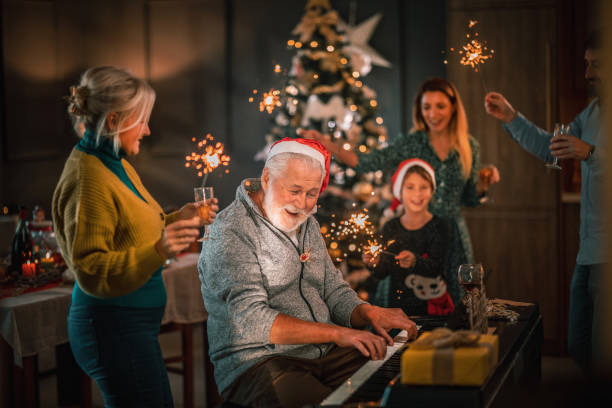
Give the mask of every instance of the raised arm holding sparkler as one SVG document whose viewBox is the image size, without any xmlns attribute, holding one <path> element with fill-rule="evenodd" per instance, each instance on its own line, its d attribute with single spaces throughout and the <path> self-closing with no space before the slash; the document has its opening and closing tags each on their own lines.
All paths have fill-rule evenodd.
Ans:
<svg viewBox="0 0 612 408">
<path fill-rule="evenodd" d="M 600 362 L 592 359 L 601 353 L 593 347 L 597 345 L 596 339 L 602 338 L 601 327 L 595 323 L 604 314 L 605 304 L 602 300 L 608 295 L 601 285 L 600 277 L 605 276 L 605 266 L 610 258 L 603 243 L 608 241 L 609 234 L 605 226 L 607 216 L 602 202 L 608 185 L 605 178 L 607 132 L 603 129 L 605 100 L 602 94 L 602 81 L 608 80 L 600 66 L 603 59 L 603 37 L 601 32 L 595 30 L 586 42 L 584 55 L 585 69 L 585 81 L 594 98 L 588 105 L 568 126 L 568 134 L 554 135 L 532 123 L 522 114 L 514 109 L 508 100 L 501 93 L 491 92 L 486 95 L 484 102 L 486 113 L 502 122 L 502 126 L 519 145 L 532 154 L 548 162 L 553 156 L 562 159 L 575 159 L 580 161 L 581 171 L 580 218 L 580 239 L 579 248 L 570 288 L 568 344 L 569 353 L 584 370 L 591 370 Z"/>
</svg>

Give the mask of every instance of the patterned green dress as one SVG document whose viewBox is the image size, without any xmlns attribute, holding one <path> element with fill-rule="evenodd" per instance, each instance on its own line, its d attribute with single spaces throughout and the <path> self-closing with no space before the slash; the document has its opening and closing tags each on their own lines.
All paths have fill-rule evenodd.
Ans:
<svg viewBox="0 0 612 408">
<path fill-rule="evenodd" d="M 435 172 L 436 182 L 436 191 L 429 205 L 429 210 L 436 216 L 447 219 L 451 227 L 451 241 L 448 259 L 445 268 L 444 274 L 448 290 L 455 304 L 463 297 L 463 291 L 458 284 L 457 273 L 458 267 L 463 263 L 473 263 L 474 259 L 470 237 L 465 220 L 461 213 L 461 207 L 472 207 L 480 204 L 480 197 L 476 190 L 477 176 L 480 165 L 480 148 L 478 142 L 470 136 L 469 141 L 472 152 L 472 167 L 470 175 L 467 181 L 462 174 L 459 153 L 452 148 L 446 160 L 440 159 L 431 145 L 428 134 L 422 130 L 406 135 L 401 135 L 396 138 L 384 149 L 358 154 L 358 165 L 355 170 L 360 173 L 381 170 L 389 170 L 394 171 L 401 162 L 409 158 L 420 158 L 431 164 Z M 377 303 L 383 306 L 387 306 L 388 292 L 389 282 L 382 281 L 376 295 Z"/>
</svg>

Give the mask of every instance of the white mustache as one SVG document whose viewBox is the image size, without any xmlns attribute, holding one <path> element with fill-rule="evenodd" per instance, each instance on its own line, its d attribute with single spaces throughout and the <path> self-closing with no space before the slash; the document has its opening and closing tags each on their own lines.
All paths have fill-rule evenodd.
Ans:
<svg viewBox="0 0 612 408">
<path fill-rule="evenodd" d="M 285 205 L 281 208 L 292 213 L 296 213 L 305 217 L 307 217 L 317 212 L 317 206 L 315 205 L 312 210 L 308 212 L 300 209 L 290 204 Z"/>
</svg>

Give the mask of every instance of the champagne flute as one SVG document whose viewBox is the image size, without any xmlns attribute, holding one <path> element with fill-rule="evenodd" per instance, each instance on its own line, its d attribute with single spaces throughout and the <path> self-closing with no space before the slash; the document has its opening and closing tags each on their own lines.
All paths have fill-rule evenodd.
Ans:
<svg viewBox="0 0 612 408">
<path fill-rule="evenodd" d="M 199 215 L 202 221 L 207 222 L 209 217 L 209 208 L 208 201 L 214 197 L 213 187 L 195 187 L 194 190 L 195 201 L 200 203 L 198 210 Z M 202 242 L 210 238 L 208 227 L 207 225 L 204 225 L 204 232 L 202 237 L 197 240 L 198 242 Z"/>
<path fill-rule="evenodd" d="M 470 296 L 468 304 L 469 308 L 468 312 L 469 318 L 469 328 L 474 330 L 473 312 L 474 304 L 474 297 L 472 292 L 476 289 L 481 292 L 483 280 L 483 268 L 481 264 L 461 264 L 458 270 L 458 281 L 460 285 L 468 294 Z"/>
<path fill-rule="evenodd" d="M 557 123 L 556 123 L 554 128 L 553 137 L 555 137 L 563 135 L 567 135 L 569 132 L 569 126 L 563 124 Z M 548 162 L 546 163 L 546 167 L 553 169 L 560 170 L 563 168 L 558 164 L 558 157 L 554 157 L 552 162 Z"/>
<path fill-rule="evenodd" d="M 486 194 L 488 192 L 494 172 L 492 168 L 493 166 L 492 164 L 489 164 L 482 166 L 478 173 L 478 178 Z M 485 195 L 479 200 L 481 204 L 487 203 L 490 204 L 494 203 L 494 201 L 489 194 Z"/>
</svg>

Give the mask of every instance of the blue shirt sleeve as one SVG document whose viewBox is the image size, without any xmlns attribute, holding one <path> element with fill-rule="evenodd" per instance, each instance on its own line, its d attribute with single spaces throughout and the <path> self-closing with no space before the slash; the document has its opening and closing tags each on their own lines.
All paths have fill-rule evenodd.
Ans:
<svg viewBox="0 0 612 408">
<path fill-rule="evenodd" d="M 532 123 L 524 116 L 519 112 L 511 122 L 502 124 L 502 126 L 512 137 L 516 141 L 527 151 L 545 161 L 552 161 L 553 157 L 550 153 L 549 145 L 552 134 L 538 127 Z"/>
</svg>

